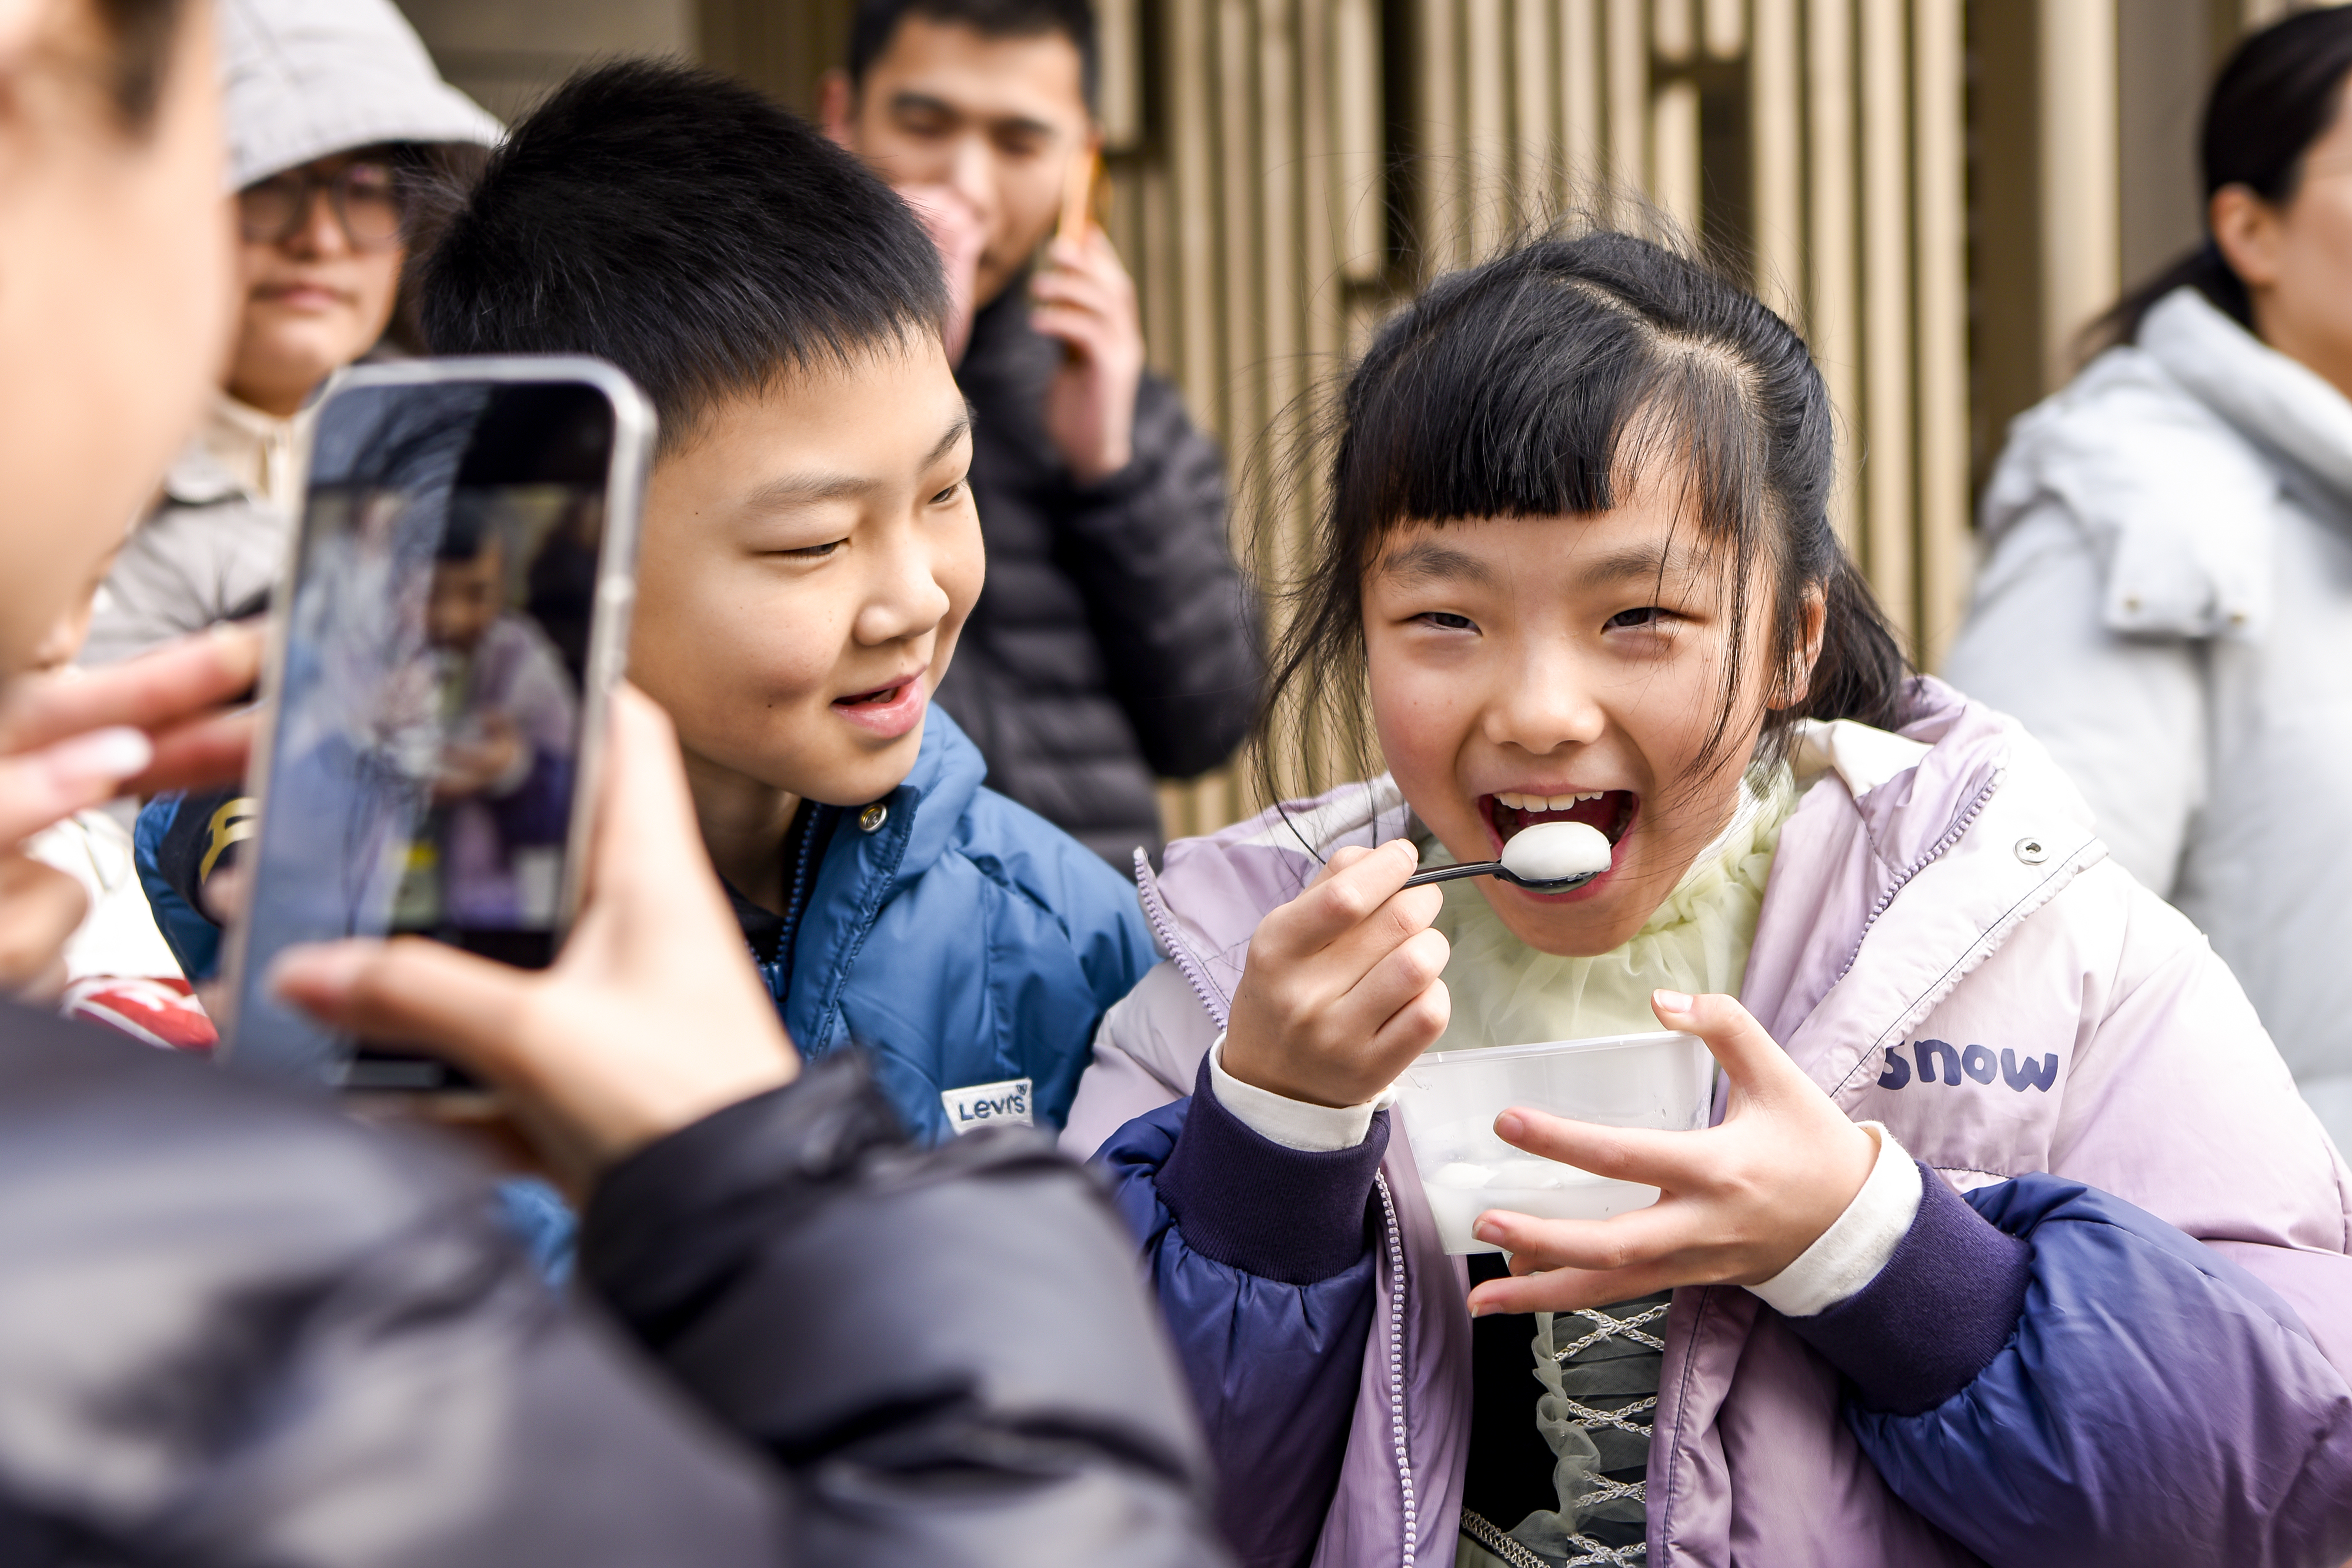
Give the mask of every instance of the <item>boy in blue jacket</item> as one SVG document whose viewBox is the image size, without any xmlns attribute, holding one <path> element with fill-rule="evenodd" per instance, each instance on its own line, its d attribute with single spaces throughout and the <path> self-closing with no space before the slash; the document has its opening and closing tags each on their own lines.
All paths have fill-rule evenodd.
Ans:
<svg viewBox="0 0 2352 1568">
<path fill-rule="evenodd" d="M 640 61 L 577 76 L 513 131 L 428 262 L 420 295 L 426 334 L 437 353 L 583 353 L 611 360 L 637 380 L 659 411 L 661 437 L 645 508 L 629 674 L 677 722 L 702 834 L 792 1037 L 808 1058 L 858 1045 L 909 1127 L 936 1140 L 994 1121 L 1060 1126 L 1102 1015 L 1155 961 L 1132 886 L 1055 826 L 983 786 L 980 752 L 931 699 L 982 582 L 982 536 L 968 484 L 971 420 L 940 342 L 946 297 L 939 258 L 911 211 L 852 157 L 751 89 L 692 69 Z M 202 900 L 196 882 L 217 803 L 188 802 L 179 858 L 162 813 L 142 833 L 159 903 Z"/>
</svg>

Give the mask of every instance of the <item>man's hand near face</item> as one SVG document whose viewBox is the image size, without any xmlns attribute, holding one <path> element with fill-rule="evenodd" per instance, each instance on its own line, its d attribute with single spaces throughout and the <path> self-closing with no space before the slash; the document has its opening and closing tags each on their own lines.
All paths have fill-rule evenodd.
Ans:
<svg viewBox="0 0 2352 1568">
<path fill-rule="evenodd" d="M 1080 484 L 1094 484 L 1126 468 L 1131 459 L 1136 398 L 1144 363 L 1144 347 L 1135 288 L 1106 235 L 1090 224 L 1079 238 L 1057 237 L 1047 248 L 1045 264 L 1032 279 L 1031 327 L 1066 345 L 1065 363 L 1048 385 L 1042 418 L 1046 434 Z"/>
<path fill-rule="evenodd" d="M 898 194 L 912 206 L 941 256 L 949 293 L 949 309 L 941 335 L 950 366 L 960 364 L 970 338 L 977 300 L 978 274 L 989 237 L 983 217 L 966 196 L 949 184 L 923 184 L 897 186 Z"/>
</svg>

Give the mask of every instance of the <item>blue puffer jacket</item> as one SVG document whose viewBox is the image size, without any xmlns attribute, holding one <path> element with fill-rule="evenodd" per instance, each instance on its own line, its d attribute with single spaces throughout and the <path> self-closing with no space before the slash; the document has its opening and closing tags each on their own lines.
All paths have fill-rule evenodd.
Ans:
<svg viewBox="0 0 2352 1568">
<path fill-rule="evenodd" d="M 966 1122 L 1005 1115 L 1058 1128 L 1066 1117 L 1100 1018 L 1157 960 L 1132 885 L 1055 826 L 984 786 L 982 754 L 944 710 L 931 709 L 917 763 L 900 786 L 862 813 L 848 813 L 830 839 L 798 924 L 793 963 L 761 965 L 791 1037 L 811 1059 L 853 1043 L 871 1052 L 876 1077 L 917 1136 L 936 1142 L 953 1132 L 942 1091 L 987 1089 L 992 1092 L 961 1096 Z M 135 837 L 140 870 L 163 931 L 193 975 L 211 973 L 219 932 L 192 907 L 194 879 L 223 858 L 211 855 L 226 798 L 162 795 L 142 812 Z"/>
<path fill-rule="evenodd" d="M 943 710 L 929 713 L 922 749 L 908 778 L 871 810 L 848 814 L 830 839 L 798 927 L 789 987 L 778 999 L 784 1024 L 805 1057 L 814 1058 L 853 1043 L 871 1053 L 875 1076 L 917 1135 L 938 1141 L 953 1132 L 941 1093 L 1029 1079 L 1033 1120 L 1058 1129 L 1066 1118 L 1101 1017 L 1157 961 L 1133 885 L 1076 840 L 1037 815 L 985 787 L 982 754 Z M 969 1097 L 971 1116 L 993 1114 L 1008 1094 Z M 774 992 L 784 966 L 761 965 Z"/>
</svg>

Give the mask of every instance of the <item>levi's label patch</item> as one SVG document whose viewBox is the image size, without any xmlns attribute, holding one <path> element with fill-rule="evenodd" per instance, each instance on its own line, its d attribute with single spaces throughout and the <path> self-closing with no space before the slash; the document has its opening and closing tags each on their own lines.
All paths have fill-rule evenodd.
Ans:
<svg viewBox="0 0 2352 1568">
<path fill-rule="evenodd" d="M 1006 1123 L 1023 1126 L 1033 1126 L 1031 1079 L 1024 1078 L 944 1090 L 940 1097 L 950 1129 L 959 1135 L 987 1124 Z"/>
</svg>

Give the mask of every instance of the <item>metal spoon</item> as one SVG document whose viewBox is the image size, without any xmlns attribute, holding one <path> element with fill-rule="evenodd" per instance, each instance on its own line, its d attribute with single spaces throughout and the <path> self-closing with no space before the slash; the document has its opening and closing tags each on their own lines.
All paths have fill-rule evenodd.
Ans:
<svg viewBox="0 0 2352 1568">
<path fill-rule="evenodd" d="M 1415 874 L 1403 886 L 1412 887 L 1477 876 L 1491 876 L 1538 892 L 1552 893 L 1571 890 L 1585 884 L 1610 868 L 1612 848 L 1605 836 L 1593 826 L 1580 822 L 1547 822 L 1525 827 L 1505 844 L 1500 860 L 1444 867 Z"/>
</svg>

